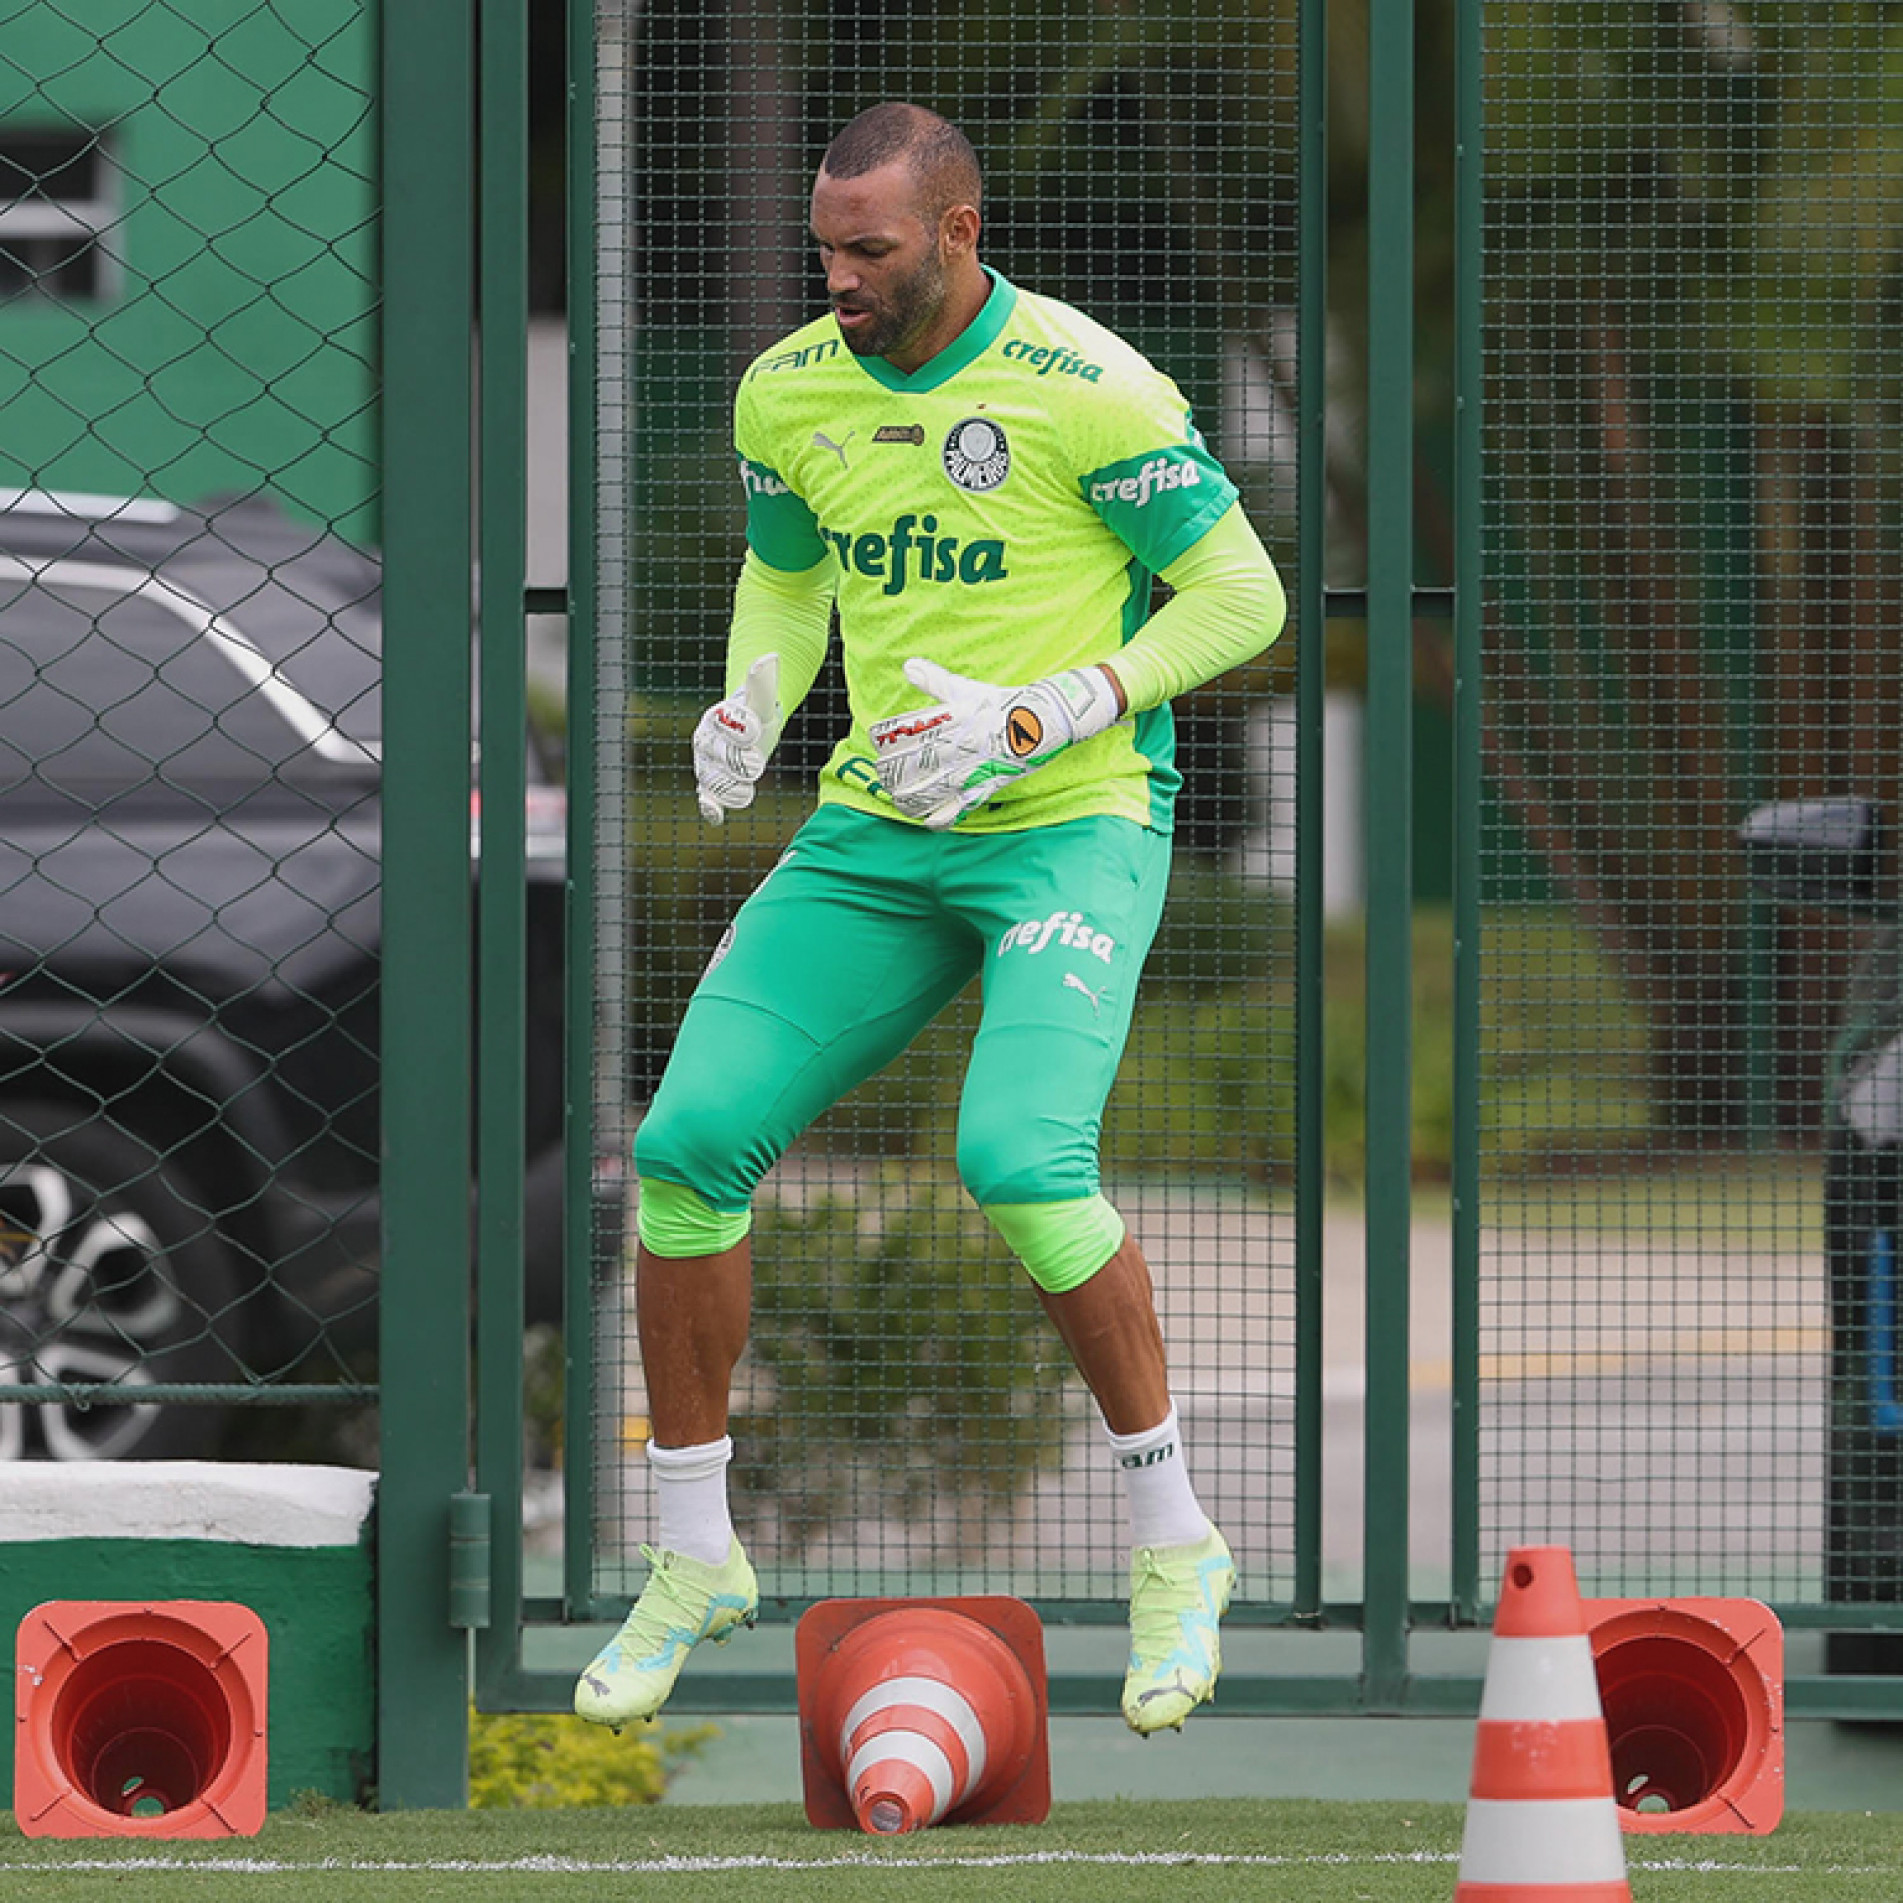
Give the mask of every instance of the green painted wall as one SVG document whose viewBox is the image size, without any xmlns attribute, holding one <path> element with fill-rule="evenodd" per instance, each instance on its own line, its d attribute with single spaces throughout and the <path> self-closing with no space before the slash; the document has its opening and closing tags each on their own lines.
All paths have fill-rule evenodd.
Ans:
<svg viewBox="0 0 1903 1903">
<path fill-rule="evenodd" d="M 234 492 L 271 492 L 299 516 L 332 525 L 359 543 L 376 540 L 377 450 L 375 24 L 371 0 L 299 0 L 295 7 L 259 7 L 254 0 L 196 0 L 188 9 L 135 0 L 91 0 L 82 8 L 39 0 L 8 12 L 0 71 L 0 127 L 99 131 L 121 172 L 121 205 L 109 243 L 121 266 L 115 294 L 65 305 L 31 293 L 0 303 L 0 485 L 148 494 L 191 504 Z"/>
<path fill-rule="evenodd" d="M 375 1734 L 372 1559 L 367 1538 L 356 1547 L 269 1548 L 215 1541 L 56 1539 L 0 1544 L 0 1633 L 10 1662 L 21 1622 L 36 1605 L 55 1600 L 222 1600 L 247 1605 L 264 1621 L 269 1639 L 268 1802 L 276 1810 L 304 1790 L 355 1803 L 373 1781 Z M 0 1752 L 0 1798 L 12 1805 L 15 1724 L 6 1726 Z"/>
</svg>

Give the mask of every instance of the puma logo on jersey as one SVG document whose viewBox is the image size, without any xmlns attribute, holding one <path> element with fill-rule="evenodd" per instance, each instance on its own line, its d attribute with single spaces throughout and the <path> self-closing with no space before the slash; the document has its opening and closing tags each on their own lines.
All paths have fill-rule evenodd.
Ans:
<svg viewBox="0 0 1903 1903">
<path fill-rule="evenodd" d="M 843 469 L 847 467 L 847 446 L 858 433 L 854 430 L 849 432 L 844 442 L 836 443 L 822 432 L 816 430 L 812 436 L 812 445 L 837 456 Z"/>
<path fill-rule="evenodd" d="M 1101 1016 L 1102 1000 L 1100 991 L 1091 989 L 1074 973 L 1066 971 L 1063 978 L 1063 987 L 1081 992 L 1092 1005 L 1094 1015 Z"/>
</svg>

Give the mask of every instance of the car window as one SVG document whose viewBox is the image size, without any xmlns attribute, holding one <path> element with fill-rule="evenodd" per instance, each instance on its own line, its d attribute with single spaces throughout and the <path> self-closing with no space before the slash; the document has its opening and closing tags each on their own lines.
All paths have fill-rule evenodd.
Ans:
<svg viewBox="0 0 1903 1903">
<path fill-rule="evenodd" d="M 261 780 L 300 755 L 347 765 L 368 764 L 369 756 L 263 659 L 235 628 L 215 622 L 201 604 L 145 574 L 69 564 L 31 571 L 10 562 L 13 574 L 0 574 L 0 790 L 34 781 L 65 793 L 97 797 L 101 791 L 161 778 L 176 784 Z"/>
</svg>

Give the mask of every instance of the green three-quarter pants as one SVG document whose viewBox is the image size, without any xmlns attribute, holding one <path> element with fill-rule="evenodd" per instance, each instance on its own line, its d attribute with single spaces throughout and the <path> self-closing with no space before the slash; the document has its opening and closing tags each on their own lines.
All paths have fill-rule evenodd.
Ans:
<svg viewBox="0 0 1903 1903">
<path fill-rule="evenodd" d="M 1060 1203 L 1097 1195 L 1100 1118 L 1128 1035 L 1141 968 L 1155 934 L 1168 879 L 1170 840 L 1120 818 L 1091 818 L 1018 833 L 959 836 L 825 805 L 803 826 L 779 864 L 745 903 L 694 994 L 660 1087 L 635 1139 L 638 1174 L 687 1186 L 716 1211 L 744 1211 L 759 1180 L 800 1132 L 834 1102 L 895 1059 L 976 973 L 982 975 L 983 1011 L 961 1095 L 957 1148 L 959 1176 L 980 1206 Z"/>
</svg>

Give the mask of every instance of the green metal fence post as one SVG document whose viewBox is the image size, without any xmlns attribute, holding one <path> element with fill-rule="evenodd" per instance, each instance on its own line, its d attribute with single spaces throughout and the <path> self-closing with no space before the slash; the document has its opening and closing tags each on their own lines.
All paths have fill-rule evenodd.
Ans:
<svg viewBox="0 0 1903 1903">
<path fill-rule="evenodd" d="M 449 1620 L 451 1501 L 468 1483 L 469 1154 L 471 1005 L 469 912 L 471 235 L 471 20 L 467 6 L 385 0 L 382 26 L 384 499 L 383 1078 L 382 1474 L 378 1512 L 379 1792 L 383 1808 L 460 1807 L 467 1798 L 467 1639 Z"/>
<path fill-rule="evenodd" d="M 1370 11 L 1370 60 L 1368 436 L 1367 968 L 1366 1394 L 1364 1576 L 1364 1671 L 1369 1709 L 1397 1709 L 1403 1696 L 1407 1662 L 1409 1471 L 1409 1334 L 1412 957 L 1412 649 L 1414 0 L 1375 0 Z"/>
<path fill-rule="evenodd" d="M 1297 386 L 1300 409 L 1298 490 L 1297 657 L 1296 1082 L 1297 1173 L 1296 1260 L 1295 1613 L 1317 1619 L 1322 1608 L 1323 1260 L 1324 1182 L 1322 746 L 1326 642 L 1324 592 L 1325 574 L 1326 470 L 1327 0 L 1303 0 L 1300 21 L 1300 270 Z"/>
<path fill-rule="evenodd" d="M 1483 106 L 1481 0 L 1458 0 L 1456 56 L 1455 712 L 1454 988 L 1454 1090 L 1452 1356 L 1453 1378 L 1452 1598 L 1461 1621 L 1477 1620 L 1480 1601 L 1478 1573 L 1479 1514 L 1478 1275 L 1480 1206 L 1480 946 L 1482 539 Z"/>
<path fill-rule="evenodd" d="M 477 1288 L 477 1476 L 494 1518 L 490 1543 L 492 1618 L 475 1641 L 478 1697 L 485 1705 L 501 1695 L 518 1659 L 522 1577 L 525 1094 L 526 1080 L 525 681 L 528 25 L 525 0 L 481 0 L 480 165 L 480 804 Z"/>
<path fill-rule="evenodd" d="M 566 761 L 570 819 L 569 892 L 565 926 L 565 1014 L 568 1088 L 564 1206 L 568 1216 L 564 1271 L 564 1502 L 563 1603 L 569 1617 L 587 1617 L 593 1596 L 596 1378 L 592 1216 L 595 1208 L 596 1106 L 593 1086 L 596 994 L 597 711 L 596 516 L 598 427 L 596 411 L 597 267 L 597 14 L 592 0 L 570 0 L 568 28 L 567 228 L 568 394 L 568 702 Z"/>
</svg>

